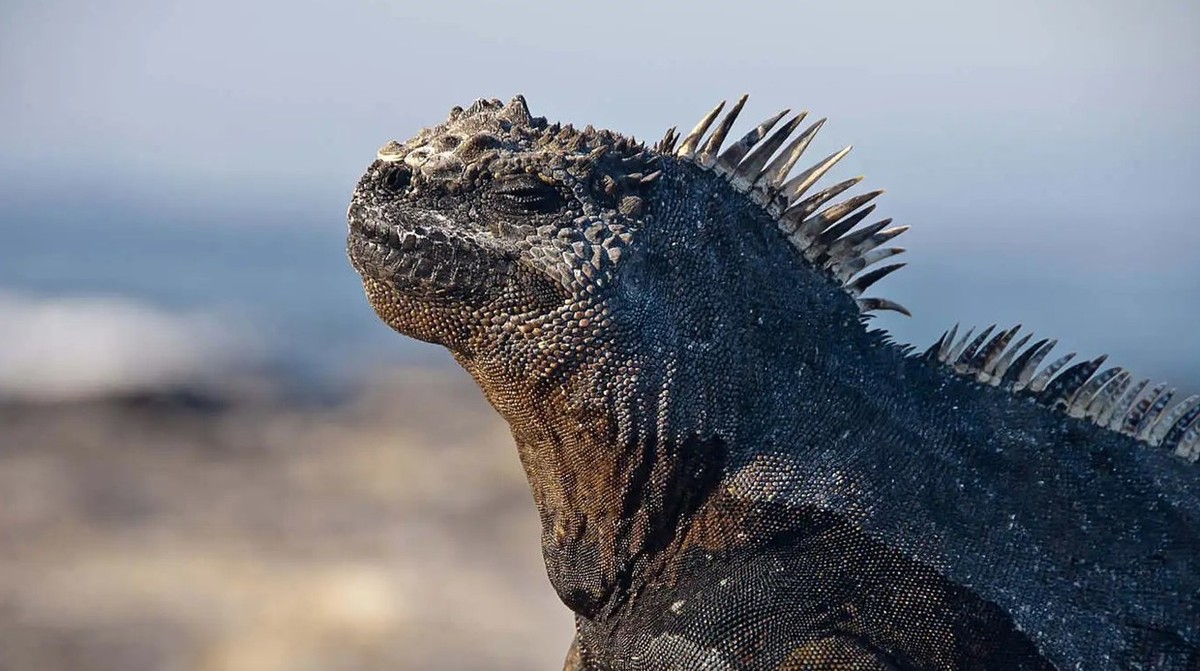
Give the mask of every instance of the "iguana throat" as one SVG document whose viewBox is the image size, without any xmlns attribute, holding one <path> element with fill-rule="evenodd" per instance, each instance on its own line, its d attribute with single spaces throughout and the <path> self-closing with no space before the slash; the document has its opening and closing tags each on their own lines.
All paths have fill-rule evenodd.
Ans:
<svg viewBox="0 0 1200 671">
<path fill-rule="evenodd" d="M 404 143 L 388 142 L 359 182 L 350 205 L 349 254 L 377 314 L 399 332 L 447 347 L 510 425 L 541 517 L 543 553 L 552 585 L 577 616 L 579 637 L 572 656 L 584 669 L 907 669 L 1196 668 L 1200 663 L 1200 507 L 1194 471 L 1182 458 L 1200 457 L 1200 396 L 1171 404 L 1173 389 L 1136 382 L 1122 369 L 1100 370 L 1103 357 L 1066 368 L 1069 356 L 1040 367 L 1054 343 L 1015 341 L 1016 329 L 945 337 L 922 358 L 865 325 L 867 313 L 904 307 L 863 293 L 903 264 L 875 265 L 904 250 L 886 245 L 906 228 L 868 222 L 878 190 L 831 203 L 859 178 L 816 190 L 817 182 L 847 150 L 793 172 L 823 120 L 801 129 L 805 114 L 772 116 L 735 141 L 728 135 L 746 100 L 713 109 L 684 137 L 672 130 L 652 148 L 613 132 L 547 123 L 517 98 L 507 105 L 481 100 Z"/>
</svg>

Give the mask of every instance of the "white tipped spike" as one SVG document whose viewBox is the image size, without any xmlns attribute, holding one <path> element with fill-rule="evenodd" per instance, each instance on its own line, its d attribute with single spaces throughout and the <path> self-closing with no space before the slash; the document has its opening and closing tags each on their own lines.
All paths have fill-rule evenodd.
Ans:
<svg viewBox="0 0 1200 671">
<path fill-rule="evenodd" d="M 838 183 L 812 195 L 802 201 L 790 203 L 788 210 L 790 216 L 802 219 L 813 213 L 825 203 L 863 180 L 861 175 Z"/>
<path fill-rule="evenodd" d="M 1133 402 L 1122 416 L 1114 416 L 1112 421 L 1116 426 L 1117 430 L 1128 435 L 1133 435 L 1139 423 L 1145 412 L 1167 387 L 1166 382 L 1160 382 L 1148 390 L 1138 394 Z"/>
<path fill-rule="evenodd" d="M 700 121 L 686 137 L 675 152 L 676 155 L 683 158 L 692 158 L 694 153 L 707 130 L 725 105 L 725 101 L 722 101 L 704 117 Z"/>
<path fill-rule="evenodd" d="M 717 160 L 714 167 L 720 174 L 732 174 L 745 156 L 771 129 L 780 119 L 790 111 L 786 109 L 764 121 L 723 152 Z"/>
<path fill-rule="evenodd" d="M 1033 333 L 1027 333 L 1013 345 L 1008 348 L 996 364 L 994 370 L 988 372 L 992 375 L 990 382 L 991 386 L 998 386 L 1012 364 L 1016 356 L 1033 336 Z"/>
<path fill-rule="evenodd" d="M 1124 371 L 1119 367 L 1113 367 L 1093 377 L 1079 389 L 1067 410 L 1069 416 L 1083 418 L 1086 414 L 1094 398 L 1115 378 Z"/>
<path fill-rule="evenodd" d="M 1050 364 L 1029 383 L 1028 388 L 1031 392 L 1036 393 L 1043 391 L 1055 374 L 1075 357 L 1076 353 L 1071 352 L 1061 357 Z"/>
<path fill-rule="evenodd" d="M 859 276 L 852 281 L 844 285 L 846 289 L 851 296 L 858 297 L 871 286 L 888 275 L 905 266 L 905 263 L 897 263 L 877 269 Z"/>
<path fill-rule="evenodd" d="M 1112 405 L 1128 387 L 1132 380 L 1132 373 L 1123 370 L 1117 377 L 1106 385 L 1096 394 L 1088 405 L 1085 416 L 1097 424 L 1102 424 L 1099 417 L 1113 406 Z"/>
<path fill-rule="evenodd" d="M 834 266 L 835 277 L 841 282 L 845 283 L 850 277 L 877 262 L 905 252 L 907 248 L 899 247 L 873 249 L 857 257 L 848 259 Z"/>
<path fill-rule="evenodd" d="M 1117 402 L 1098 418 L 1098 424 L 1104 425 L 1113 430 L 1119 430 L 1129 410 L 1143 393 L 1151 380 L 1143 379 L 1126 390 Z"/>
<path fill-rule="evenodd" d="M 956 323 L 943 337 L 937 355 L 938 361 L 945 363 L 949 360 L 949 356 L 953 348 L 959 325 Z"/>
<path fill-rule="evenodd" d="M 1175 450 L 1176 455 L 1194 463 L 1200 460 L 1200 418 L 1197 418 L 1186 431 Z"/>
<path fill-rule="evenodd" d="M 911 313 L 906 307 L 888 299 L 880 298 L 859 298 L 856 302 L 860 310 L 863 314 L 873 311 L 894 311 L 905 315 L 911 317 Z"/>
<path fill-rule="evenodd" d="M 765 169 L 759 181 L 770 192 L 776 192 L 780 189 L 788 174 L 802 156 L 817 133 L 826 121 L 826 119 L 820 119 L 794 139 Z"/>
<path fill-rule="evenodd" d="M 970 341 L 973 335 L 975 327 L 970 327 L 965 333 L 953 346 L 947 358 L 947 363 L 953 363 L 957 361 L 963 350 Z"/>
<path fill-rule="evenodd" d="M 739 189 L 747 189 L 755 185 L 764 175 L 764 167 L 779 148 L 796 129 L 807 113 L 800 112 L 777 130 L 768 138 L 756 147 L 753 152 L 739 163 L 730 181 Z"/>
<path fill-rule="evenodd" d="M 1192 406 L 1181 413 L 1181 417 L 1171 419 L 1165 434 L 1161 439 L 1160 444 L 1168 448 L 1173 448 L 1179 445 L 1185 438 L 1185 434 L 1189 428 L 1200 424 L 1200 402 L 1190 404 L 1191 398 L 1176 407 L 1177 410 L 1181 406 L 1188 405 Z"/>
<path fill-rule="evenodd" d="M 1160 445 L 1167 434 L 1187 413 L 1200 405 L 1200 395 L 1193 395 L 1178 404 L 1168 413 L 1156 422 L 1150 433 L 1148 442 L 1152 445 L 1156 446 Z"/>
<path fill-rule="evenodd" d="M 1052 340 L 1041 345 L 1018 373 L 1018 377 L 1013 386 L 1014 391 L 1020 391 L 1028 386 L 1042 360 L 1044 359 L 1057 343 L 1057 340 Z"/>
<path fill-rule="evenodd" d="M 782 192 L 790 204 L 799 198 L 839 161 L 852 150 L 852 145 L 847 147 L 827 157 L 815 165 L 789 180 L 782 187 Z"/>
<path fill-rule="evenodd" d="M 797 248 L 803 251 L 813 244 L 825 230 L 883 193 L 883 190 L 876 190 L 855 196 L 840 203 L 830 206 L 821 212 L 796 224 L 792 213 L 786 211 L 781 219 L 781 224 L 795 225 L 794 232 L 789 237 Z"/>
<path fill-rule="evenodd" d="M 846 259 L 862 255 L 910 229 L 908 225 L 899 226 L 880 231 L 879 229 L 891 223 L 891 219 L 885 219 L 851 233 L 831 245 L 830 250 L 831 264 L 839 263 Z"/>
<path fill-rule="evenodd" d="M 1144 413 L 1137 426 L 1134 433 L 1136 439 L 1141 440 L 1147 440 L 1155 422 L 1170 402 L 1176 392 L 1176 389 L 1168 389 L 1157 396 Z"/>
<path fill-rule="evenodd" d="M 711 168 L 716 161 L 720 148 L 733 124 L 736 120 L 748 98 L 748 94 L 743 94 L 718 125 L 700 150 L 695 153 L 694 160 L 703 168 Z"/>
</svg>

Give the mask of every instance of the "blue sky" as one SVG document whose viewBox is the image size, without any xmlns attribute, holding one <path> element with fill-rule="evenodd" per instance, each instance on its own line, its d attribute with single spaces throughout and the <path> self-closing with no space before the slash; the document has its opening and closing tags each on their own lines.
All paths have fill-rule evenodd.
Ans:
<svg viewBox="0 0 1200 671">
<path fill-rule="evenodd" d="M 1200 379 L 1195 333 L 1200 332 L 1200 5 L 1192 1 L 986 1 L 773 3 L 307 2 L 6 0 L 0 7 L 0 181 L 0 231 L 11 243 L 0 254 L 0 287 L 44 298 L 113 294 L 163 310 L 210 310 L 237 316 L 251 331 L 297 340 L 297 354 L 358 346 L 357 355 L 446 359 L 439 353 L 406 345 L 373 322 L 339 250 L 347 195 L 377 146 L 442 119 L 452 105 L 524 92 L 536 114 L 656 138 L 670 125 L 690 125 L 719 99 L 751 92 L 751 117 L 794 106 L 831 118 L 815 151 L 855 144 L 839 175 L 866 174 L 870 185 L 888 188 L 879 211 L 915 228 L 903 237 L 911 265 L 878 289 L 914 309 L 915 319 L 885 319 L 902 340 L 926 344 L 951 323 L 1022 322 L 1086 354 L 1109 351 L 1115 361 L 1159 377 Z M 266 262 L 236 249 L 243 238 L 251 248 L 277 250 Z"/>
</svg>

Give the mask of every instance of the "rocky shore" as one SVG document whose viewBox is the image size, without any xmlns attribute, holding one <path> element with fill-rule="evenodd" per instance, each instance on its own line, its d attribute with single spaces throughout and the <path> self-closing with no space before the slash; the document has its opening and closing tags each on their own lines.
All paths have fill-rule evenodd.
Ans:
<svg viewBox="0 0 1200 671">
<path fill-rule="evenodd" d="M 180 391 L 132 394 L 67 402 L 0 402 L 0 671 L 231 671 L 557 668 L 571 638 L 571 621 L 546 582 L 540 558 L 536 515 L 506 428 L 462 373 L 408 368 L 372 379 L 342 401 L 295 401 L 261 389 L 243 393 Z"/>
</svg>

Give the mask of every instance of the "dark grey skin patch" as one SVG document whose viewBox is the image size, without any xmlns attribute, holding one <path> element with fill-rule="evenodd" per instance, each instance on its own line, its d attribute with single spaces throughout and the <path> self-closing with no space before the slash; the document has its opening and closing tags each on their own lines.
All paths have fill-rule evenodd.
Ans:
<svg viewBox="0 0 1200 671">
<path fill-rule="evenodd" d="M 520 97 L 508 104 L 481 100 L 404 143 L 387 143 L 359 182 L 350 205 L 349 254 L 380 317 L 398 332 L 447 347 L 509 423 L 539 511 L 548 576 L 579 625 L 567 669 L 818 668 L 955 669 L 1191 669 L 1200 666 L 1200 503 L 1196 470 L 1198 405 L 1093 358 L 1078 363 L 1050 356 L 1052 342 L 1032 341 L 1013 329 L 946 336 L 922 356 L 866 325 L 869 312 L 905 308 L 868 292 L 896 268 L 891 241 L 905 229 L 871 217 L 878 191 L 844 196 L 859 179 L 819 185 L 843 152 L 796 170 L 816 124 L 779 114 L 740 136 L 731 129 L 746 100 L 712 111 L 687 136 L 672 132 L 652 148 L 610 131 L 564 127 L 533 116 Z"/>
</svg>

